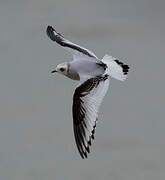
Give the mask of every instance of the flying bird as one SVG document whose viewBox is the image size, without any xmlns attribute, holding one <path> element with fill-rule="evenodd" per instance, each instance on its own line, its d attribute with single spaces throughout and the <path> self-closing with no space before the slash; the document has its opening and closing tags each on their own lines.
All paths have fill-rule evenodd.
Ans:
<svg viewBox="0 0 165 180">
<path fill-rule="evenodd" d="M 111 56 L 106 55 L 101 59 L 97 58 L 97 56 L 92 52 L 85 48 L 73 43 L 66 39 L 51 26 L 48 26 L 46 31 L 49 38 L 57 43 L 65 49 L 69 51 L 73 56 L 73 61 L 69 62 L 65 62 L 58 65 L 52 72 L 53 73 L 57 72 L 73 80 L 76 80 L 80 82 L 74 92 L 73 99 L 72 111 L 73 115 L 73 127 L 75 139 L 78 151 L 82 158 L 87 158 L 87 156 L 90 151 L 91 142 L 94 137 L 96 125 L 98 118 L 98 111 L 102 101 L 108 89 L 109 85 L 109 81 L 112 77 L 118 80 L 123 81 L 127 78 L 127 74 L 129 69 L 129 66 L 121 62 L 117 59 Z"/>
</svg>

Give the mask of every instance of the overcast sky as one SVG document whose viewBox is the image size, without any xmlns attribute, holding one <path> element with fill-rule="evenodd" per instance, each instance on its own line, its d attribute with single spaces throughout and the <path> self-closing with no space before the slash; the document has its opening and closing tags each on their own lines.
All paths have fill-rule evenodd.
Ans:
<svg viewBox="0 0 165 180">
<path fill-rule="evenodd" d="M 165 1 L 161 0 L 101 0 L 80 0 L 46 0 L 0 0 L 0 105 L 0 180 L 25 180 L 66 179 L 70 180 L 77 179 L 104 180 L 108 179 L 121 180 L 148 180 L 165 180 L 165 144 L 164 140 L 165 134 L 165 125 L 164 116 L 165 98 L 164 94 L 165 90 L 164 75 L 165 60 L 164 56 L 165 46 Z M 77 83 L 60 75 L 51 75 L 51 71 L 58 63 L 71 60 L 72 56 L 48 38 L 45 32 L 47 25 L 52 25 L 69 39 L 93 51 L 100 59 L 106 54 L 112 55 L 131 66 L 128 81 L 122 82 L 111 80 L 109 90 L 101 107 L 96 132 L 96 139 L 93 143 L 88 160 L 82 160 L 77 151 L 73 135 L 71 110 L 72 106 L 72 96 Z"/>
</svg>

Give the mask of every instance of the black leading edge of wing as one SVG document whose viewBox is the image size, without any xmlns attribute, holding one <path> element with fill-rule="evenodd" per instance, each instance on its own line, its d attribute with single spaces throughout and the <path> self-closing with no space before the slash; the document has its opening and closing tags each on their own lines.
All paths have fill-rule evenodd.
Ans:
<svg viewBox="0 0 165 180">
<path fill-rule="evenodd" d="M 78 52 L 83 54 L 87 56 L 97 58 L 93 53 L 84 48 L 69 41 L 64 38 L 60 33 L 56 32 L 56 31 L 52 26 L 48 26 L 46 31 L 48 36 L 51 40 L 56 42 L 60 45 L 64 47 L 71 48 L 73 50 L 79 51 Z"/>
</svg>

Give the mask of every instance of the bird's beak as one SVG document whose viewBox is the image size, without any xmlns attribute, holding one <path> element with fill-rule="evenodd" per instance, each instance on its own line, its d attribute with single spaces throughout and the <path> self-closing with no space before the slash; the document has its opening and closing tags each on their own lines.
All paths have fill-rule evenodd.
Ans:
<svg viewBox="0 0 165 180">
<path fill-rule="evenodd" d="M 53 73 L 57 72 L 57 70 L 53 70 L 53 71 L 50 72 Z"/>
</svg>

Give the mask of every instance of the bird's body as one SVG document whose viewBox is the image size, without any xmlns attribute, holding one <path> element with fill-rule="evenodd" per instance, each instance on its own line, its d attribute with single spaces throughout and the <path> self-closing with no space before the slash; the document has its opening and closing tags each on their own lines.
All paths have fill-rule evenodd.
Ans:
<svg viewBox="0 0 165 180">
<path fill-rule="evenodd" d="M 87 76 L 88 77 L 93 77 L 101 75 L 104 73 L 104 69 L 95 63 L 99 61 L 100 60 L 96 60 L 95 58 L 86 57 L 88 58 L 86 58 L 79 60 L 76 61 L 74 60 L 70 62 L 69 63 L 69 69 L 68 73 L 69 75 L 72 74 L 76 73 L 79 74 L 83 74 Z M 78 73 L 77 71 L 78 69 Z"/>
<path fill-rule="evenodd" d="M 88 50 L 65 39 L 62 35 L 58 33 L 49 25 L 47 29 L 47 34 L 51 40 L 55 41 L 63 47 L 73 54 L 73 61 L 69 62 L 60 63 L 53 72 L 57 72 L 66 76 L 71 79 L 80 81 L 79 85 L 76 89 L 73 98 L 73 104 L 72 108 L 73 118 L 73 126 L 76 143 L 78 150 L 82 158 L 87 157 L 87 153 L 90 153 L 89 147 L 91 144 L 91 140 L 94 139 L 94 135 L 96 126 L 96 123 L 98 119 L 98 111 L 102 101 L 108 89 L 109 85 L 109 79 L 112 77 L 122 81 L 126 79 L 129 67 L 111 56 L 105 55 L 102 60 L 98 59 L 94 53 Z"/>
</svg>

